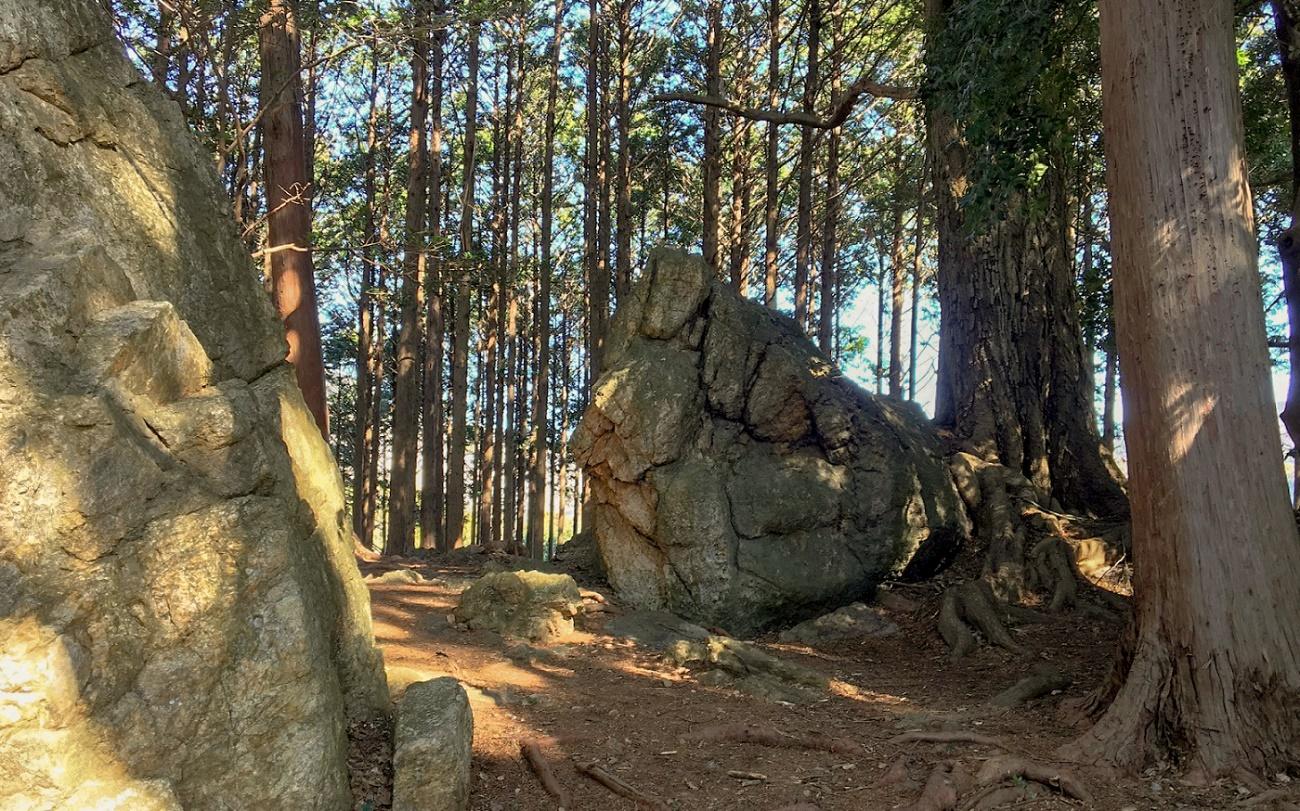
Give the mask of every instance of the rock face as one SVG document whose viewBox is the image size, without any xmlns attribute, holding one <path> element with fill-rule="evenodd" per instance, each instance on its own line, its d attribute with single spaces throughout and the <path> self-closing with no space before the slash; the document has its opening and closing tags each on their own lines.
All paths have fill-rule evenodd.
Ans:
<svg viewBox="0 0 1300 811">
<path fill-rule="evenodd" d="M 582 609 L 582 600 L 576 582 L 569 575 L 530 571 L 503 571 L 484 575 L 462 593 L 458 607 L 454 610 L 454 619 L 474 630 L 490 630 L 504 635 L 542 642 L 548 641 L 572 632 L 575 628 L 573 619 Z"/>
<path fill-rule="evenodd" d="M 472 712 L 465 691 L 454 678 L 446 677 L 410 685 L 398 702 L 394 747 L 393 811 L 461 811 L 468 807 L 473 726 Z"/>
<path fill-rule="evenodd" d="M 208 156 L 188 135 L 175 105 L 146 83 L 128 62 L 95 0 L 0 0 L 0 449 L 0 808 L 349 808 L 345 725 L 388 711 L 387 687 L 370 625 L 368 597 L 355 565 L 339 475 L 286 366 L 284 336 L 236 234 Z"/>
<path fill-rule="evenodd" d="M 816 646 L 850 640 L 890 636 L 899 632 L 898 626 L 873 607 L 860 603 L 854 603 L 829 613 L 800 623 L 781 632 L 778 638 L 784 642 L 793 642 Z"/>
<path fill-rule="evenodd" d="M 967 520 L 934 436 L 916 408 L 867 394 L 843 378 L 787 318 L 741 298 L 715 279 L 701 259 L 660 248 L 615 318 L 606 350 L 606 366 L 571 445 L 594 486 L 596 540 L 611 582 L 625 601 L 640 608 L 667 609 L 693 620 L 743 634 L 794 622 L 865 596 L 886 576 L 927 574 L 948 558 L 967 533 Z"/>
</svg>

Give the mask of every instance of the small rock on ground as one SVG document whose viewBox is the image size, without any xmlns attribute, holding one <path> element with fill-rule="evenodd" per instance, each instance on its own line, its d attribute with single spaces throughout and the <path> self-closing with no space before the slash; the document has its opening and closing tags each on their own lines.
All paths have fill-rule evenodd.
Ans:
<svg viewBox="0 0 1300 811">
<path fill-rule="evenodd" d="M 468 808 L 473 731 L 473 719 L 466 692 L 455 678 L 445 677 L 411 684 L 398 702 L 394 747 L 393 811 L 461 811 Z"/>
</svg>

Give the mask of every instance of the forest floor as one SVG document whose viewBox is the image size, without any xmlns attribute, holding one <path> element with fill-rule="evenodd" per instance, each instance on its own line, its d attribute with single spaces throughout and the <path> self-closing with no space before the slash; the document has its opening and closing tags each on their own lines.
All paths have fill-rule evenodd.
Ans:
<svg viewBox="0 0 1300 811">
<path fill-rule="evenodd" d="M 676 809 L 826 810 L 932 808 L 915 804 L 936 764 L 955 764 L 959 772 L 974 776 L 986 760 L 1006 753 L 995 746 L 967 743 L 899 743 L 894 738 L 912 730 L 967 732 L 991 736 L 1016 755 L 1051 763 L 1054 750 L 1077 735 L 1081 727 L 1063 719 L 1062 701 L 1086 694 L 1106 676 L 1120 627 L 1072 612 L 1017 629 L 1017 640 L 1038 658 L 1026 659 L 986 645 L 954 664 L 933 625 L 943 582 L 894 589 L 917 604 L 916 611 L 889 614 L 901 633 L 814 650 L 763 636 L 756 641 L 773 654 L 821 670 L 853 688 L 833 691 L 813 705 L 788 705 L 702 684 L 655 652 L 602 633 L 608 614 L 579 616 L 574 634 L 550 646 L 544 655 L 520 655 L 518 647 L 492 633 L 458 630 L 446 620 L 461 592 L 491 558 L 465 549 L 448 558 L 387 560 L 361 565 L 369 574 L 399 567 L 414 569 L 432 582 L 412 584 L 370 583 L 376 636 L 382 646 L 395 698 L 411 682 L 451 674 L 466 687 L 474 714 L 472 810 L 557 809 L 521 755 L 521 742 L 536 742 L 573 800 L 569 811 L 603 811 L 638 807 L 577 772 L 574 763 L 596 761 L 609 772 Z M 1093 797 L 1087 807 L 1114 810 L 1232 808 L 1253 798 L 1248 789 L 1228 780 L 1208 787 L 1185 786 L 1172 766 L 1124 778 L 1071 767 Z M 852 755 L 741 743 L 682 740 L 683 733 L 718 723 L 746 723 L 790 733 L 821 734 L 855 741 L 863 750 Z M 1040 659 L 1073 676 L 1073 687 L 1011 710 L 990 706 L 989 699 L 1027 674 Z M 1000 808 L 1079 809 L 1083 804 L 1052 791 L 1023 794 Z M 611 594 L 606 584 L 578 576 L 582 586 Z M 978 789 L 964 791 L 961 808 Z"/>
</svg>

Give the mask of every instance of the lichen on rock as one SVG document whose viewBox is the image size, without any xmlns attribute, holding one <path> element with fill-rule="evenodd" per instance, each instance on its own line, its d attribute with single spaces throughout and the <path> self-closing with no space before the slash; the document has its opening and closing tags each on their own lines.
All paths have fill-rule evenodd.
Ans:
<svg viewBox="0 0 1300 811">
<path fill-rule="evenodd" d="M 787 317 L 743 299 L 715 277 L 701 259 L 662 247 L 651 255 L 646 272 L 613 319 L 605 367 L 571 444 L 592 485 L 596 541 L 610 581 L 625 602 L 640 608 L 665 610 L 742 635 L 795 622 L 865 597 L 886 577 L 928 575 L 949 559 L 970 530 L 933 430 L 915 406 L 867 394 L 838 372 Z"/>
</svg>

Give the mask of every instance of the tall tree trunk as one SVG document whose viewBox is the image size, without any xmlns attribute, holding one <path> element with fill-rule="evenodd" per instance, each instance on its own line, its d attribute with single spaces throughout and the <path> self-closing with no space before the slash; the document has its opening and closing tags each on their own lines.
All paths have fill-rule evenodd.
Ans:
<svg viewBox="0 0 1300 811">
<path fill-rule="evenodd" d="M 587 387 L 594 385 L 603 367 L 604 344 L 607 330 L 610 285 L 606 265 L 599 246 L 599 213 L 604 182 L 600 149 L 601 122 L 600 117 L 601 102 L 600 81 L 601 0 L 590 0 L 587 77 L 586 139 L 585 150 L 586 170 L 584 204 L 584 248 L 587 277 L 588 307 L 587 322 L 588 364 Z"/>
<path fill-rule="evenodd" d="M 776 122 L 768 123 L 765 160 L 765 206 L 764 210 L 765 228 L 764 305 L 775 310 L 779 275 L 779 165 L 779 128 Z M 770 109 L 776 109 L 779 103 L 780 83 L 780 35 L 781 5 L 780 0 L 769 0 L 768 21 L 769 28 L 768 101 Z"/>
<path fill-rule="evenodd" d="M 1296 28 L 1300 17 L 1300 5 L 1294 0 L 1273 0 L 1272 4 L 1290 122 L 1290 142 L 1292 162 L 1291 205 L 1291 224 L 1279 238 L 1277 246 L 1282 267 L 1283 293 L 1287 303 L 1288 325 L 1288 366 L 1290 371 L 1287 396 L 1281 419 L 1292 442 L 1293 470 L 1293 503 L 1300 504 L 1300 31 Z"/>
<path fill-rule="evenodd" d="M 422 456 L 420 521 L 421 547 L 447 551 L 447 536 L 444 525 L 443 365 L 445 328 L 442 295 L 442 261 L 444 253 L 442 229 L 442 191 L 443 187 L 442 150 L 443 75 L 446 31 L 440 23 L 433 36 L 430 66 L 431 84 L 428 186 L 428 225 L 430 249 L 426 269 L 426 313 L 423 388 Z M 433 10 L 436 18 L 442 15 L 442 0 L 435 0 Z"/>
<path fill-rule="evenodd" d="M 272 301 L 285 326 L 289 349 L 288 360 L 294 367 L 299 388 L 323 435 L 328 438 L 328 417 L 319 319 L 312 254 L 300 74 L 300 44 L 292 0 L 270 0 L 268 11 L 260 18 L 261 104 L 264 111 L 261 121 L 268 217 L 267 249 L 270 258 Z"/>
<path fill-rule="evenodd" d="M 718 108 L 704 105 L 702 112 L 703 120 L 703 255 L 706 262 L 717 276 L 720 272 L 721 153 L 721 117 Z M 722 0 L 708 0 L 706 7 L 706 24 L 705 71 L 706 93 L 714 98 L 721 97 L 721 64 L 723 9 Z"/>
<path fill-rule="evenodd" d="M 554 171 L 556 116 L 558 96 L 560 59 L 563 42 L 563 22 L 566 0 L 556 0 L 544 125 L 541 206 L 541 253 L 537 294 L 535 335 L 538 370 L 534 388 L 532 419 L 532 455 L 529 485 L 529 546 L 532 556 L 539 559 L 542 555 L 543 494 L 545 489 L 548 446 L 547 420 L 549 416 L 548 379 L 550 363 L 551 277 L 553 270 L 552 243 L 554 195 Z"/>
<path fill-rule="evenodd" d="M 1111 208 L 1116 323 L 1124 372 L 1124 398 L 1133 521 L 1137 641 L 1127 679 L 1099 723 L 1073 746 L 1074 755 L 1133 768 L 1173 750 L 1186 757 L 1193 777 L 1208 780 L 1243 769 L 1265 776 L 1300 763 L 1300 588 L 1300 546 L 1279 456 L 1249 190 L 1246 178 L 1231 4 L 1210 0 L 1101 0 L 1103 110 Z"/>
<path fill-rule="evenodd" d="M 453 314 L 452 361 L 452 409 L 447 466 L 447 546 L 453 549 L 462 545 L 464 537 L 465 499 L 465 466 L 468 377 L 468 350 L 470 334 L 471 284 L 469 269 L 477 260 L 474 239 L 474 189 L 478 112 L 478 83 L 481 22 L 475 19 L 470 25 L 467 67 L 465 130 L 460 226 L 460 247 L 461 255 L 456 274 Z"/>
<path fill-rule="evenodd" d="M 749 150 L 749 135 L 753 124 L 747 119 L 738 118 L 733 121 L 732 188 L 732 226 L 730 238 L 729 276 L 731 285 L 744 298 L 748 292 L 748 276 L 750 252 L 748 226 L 751 205 L 752 187 L 749 176 L 751 161 Z"/>
<path fill-rule="evenodd" d="M 913 259 L 911 273 L 908 374 L 908 400 L 916 401 L 917 374 L 919 345 L 918 326 L 919 321 L 921 280 L 925 242 L 926 185 L 929 167 L 927 163 L 923 163 L 923 169 L 918 184 L 914 231 Z"/>
<path fill-rule="evenodd" d="M 617 299 L 621 304 L 627 295 L 631 281 L 632 259 L 631 249 L 633 228 L 632 215 L 631 144 L 630 138 L 632 77 L 631 70 L 632 30 L 631 15 L 633 0 L 617 0 L 618 71 L 615 110 L 618 148 L 615 170 L 616 217 L 615 280 Z"/>
<path fill-rule="evenodd" d="M 809 277 L 812 259 L 812 193 L 816 132 L 812 127 L 801 126 L 798 177 L 798 198 L 794 303 L 795 318 L 801 329 L 807 330 L 809 321 Z M 808 0 L 808 53 L 802 107 L 805 113 L 814 114 L 818 84 L 818 65 L 820 45 L 821 13 L 821 0 Z"/>
<path fill-rule="evenodd" d="M 374 479 L 370 462 L 372 448 L 376 442 L 377 427 L 372 410 L 375 382 L 382 372 L 374 339 L 374 319 L 375 303 L 373 293 L 376 286 L 378 229 L 376 212 L 377 184 L 376 154 L 378 139 L 378 39 L 371 42 L 365 170 L 364 176 L 365 222 L 361 255 L 362 277 L 358 303 L 357 395 L 354 422 L 352 501 L 353 530 L 365 548 L 370 549 L 373 542 L 373 497 Z"/>
<path fill-rule="evenodd" d="M 418 453 L 421 367 L 420 363 L 422 288 L 426 257 L 427 177 L 428 64 L 429 50 L 428 25 L 430 18 L 425 0 L 415 0 L 412 20 L 415 33 L 410 43 L 413 53 L 411 64 L 412 77 L 407 194 L 405 216 L 405 245 L 399 296 L 400 316 L 394 380 L 393 453 L 391 482 L 389 530 L 384 553 L 391 555 L 409 555 L 414 546 L 416 468 Z"/>
<path fill-rule="evenodd" d="M 890 317 L 888 390 L 891 397 L 901 398 L 903 394 L 902 389 L 902 360 L 901 355 L 902 333 L 902 320 L 904 304 L 904 284 L 905 238 L 902 201 L 897 201 L 895 205 L 894 230 L 889 277 L 891 294 Z"/>
<path fill-rule="evenodd" d="M 818 325 L 818 344 L 823 353 L 834 358 L 834 347 L 838 245 L 837 241 L 840 206 L 839 172 L 840 152 L 840 127 L 830 130 L 827 147 L 824 216 L 822 238 L 820 311 Z M 828 1 L 828 10 L 832 27 L 831 60 L 831 94 L 833 98 L 839 94 L 842 51 L 840 36 L 840 20 L 842 12 L 833 0 Z"/>
<path fill-rule="evenodd" d="M 961 198 L 968 187 L 967 152 L 954 122 L 945 112 L 942 100 L 932 99 L 927 112 L 939 242 L 938 282 L 941 319 L 936 421 L 952 430 L 960 446 L 978 456 L 997 461 L 1022 473 L 1048 502 L 1052 498 L 1072 511 L 1118 517 L 1127 514 L 1127 497 L 1102 458 L 1082 349 L 1066 225 L 1068 207 L 1058 162 L 1055 158 L 1030 201 L 1019 195 L 1010 199 L 996 221 L 971 223 Z M 928 0 L 929 35 L 932 42 L 941 32 L 953 0 Z"/>
</svg>

